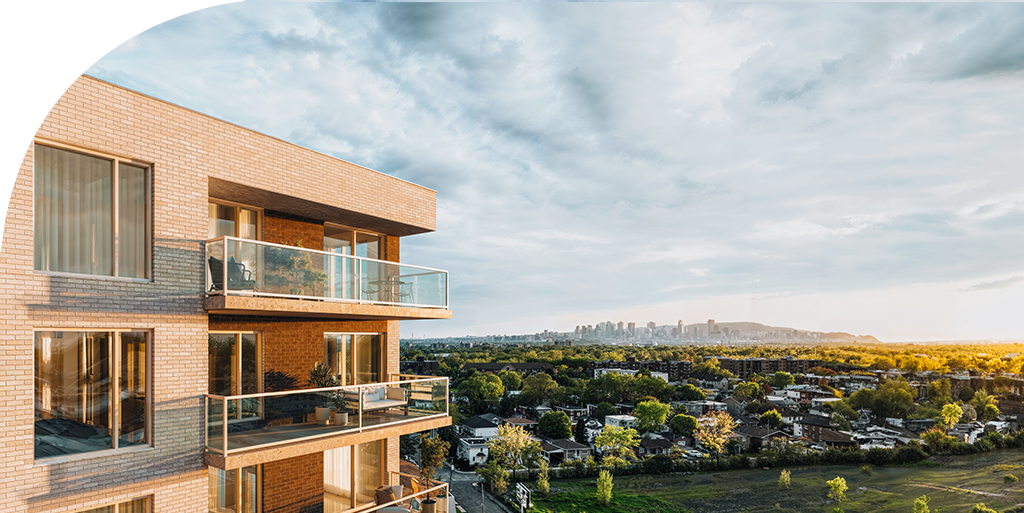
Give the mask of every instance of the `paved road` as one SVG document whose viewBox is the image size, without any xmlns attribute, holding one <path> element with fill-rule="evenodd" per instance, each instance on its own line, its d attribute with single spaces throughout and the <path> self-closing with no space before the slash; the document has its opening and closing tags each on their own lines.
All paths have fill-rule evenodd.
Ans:
<svg viewBox="0 0 1024 513">
<path fill-rule="evenodd" d="M 508 508 L 494 500 L 489 494 L 485 494 L 485 498 L 481 502 L 481 491 L 479 486 L 474 487 L 472 483 L 483 482 L 481 478 L 474 472 L 461 472 L 457 470 L 452 471 L 450 465 L 446 462 L 440 476 L 442 480 L 450 480 L 452 492 L 456 499 L 458 506 L 467 513 L 513 513 Z"/>
</svg>

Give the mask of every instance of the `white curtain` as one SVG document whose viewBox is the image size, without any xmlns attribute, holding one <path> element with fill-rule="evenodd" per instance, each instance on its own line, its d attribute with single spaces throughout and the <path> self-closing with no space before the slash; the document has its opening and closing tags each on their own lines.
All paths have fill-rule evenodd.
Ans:
<svg viewBox="0 0 1024 513">
<path fill-rule="evenodd" d="M 113 213 L 111 193 L 112 177 L 112 165 L 111 161 L 68 151 L 37 145 L 35 155 L 35 268 L 39 270 L 86 274 L 113 275 Z"/>
<path fill-rule="evenodd" d="M 147 169 L 125 164 L 119 164 L 118 183 L 118 205 L 119 275 L 125 277 L 146 279 L 148 266 L 147 234 L 148 224 L 148 198 Z"/>
</svg>

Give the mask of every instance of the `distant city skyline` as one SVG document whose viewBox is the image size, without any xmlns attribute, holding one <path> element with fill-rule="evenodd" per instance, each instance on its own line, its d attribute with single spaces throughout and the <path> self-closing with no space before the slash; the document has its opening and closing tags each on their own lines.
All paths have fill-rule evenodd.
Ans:
<svg viewBox="0 0 1024 513">
<path fill-rule="evenodd" d="M 464 4 L 242 3 L 205 9 L 164 23 L 131 39 L 90 67 L 89 74 L 439 191 L 437 232 L 403 239 L 402 261 L 451 271 L 452 321 L 403 323 L 402 331 L 433 336 L 536 332 L 552 326 L 575 326 L 579 319 L 660 319 L 734 319 L 813 330 L 868 334 L 890 341 L 1024 338 L 1024 249 L 1024 173 L 1020 173 L 1024 127 L 1024 4 L 720 4 L 716 3 Z"/>
</svg>

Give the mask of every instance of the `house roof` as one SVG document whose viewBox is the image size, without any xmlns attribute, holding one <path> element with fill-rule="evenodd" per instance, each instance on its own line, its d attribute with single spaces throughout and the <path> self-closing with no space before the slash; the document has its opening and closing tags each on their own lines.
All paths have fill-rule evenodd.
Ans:
<svg viewBox="0 0 1024 513">
<path fill-rule="evenodd" d="M 775 429 L 758 426 L 741 425 L 735 428 L 734 432 L 741 435 L 749 438 L 762 439 L 768 438 L 774 436 L 788 436 L 782 431 Z"/>
<path fill-rule="evenodd" d="M 847 443 L 851 444 L 854 443 L 852 437 L 843 433 L 831 429 L 822 429 L 819 434 L 821 442 L 834 443 Z"/>
<path fill-rule="evenodd" d="M 667 440 L 658 438 L 659 439 L 651 438 L 645 438 L 641 439 L 639 444 L 641 448 L 648 449 L 668 449 L 672 447 L 673 443 Z"/>
<path fill-rule="evenodd" d="M 464 419 L 461 423 L 463 425 L 472 428 L 476 429 L 487 428 L 496 428 L 497 424 L 483 417 L 479 416 L 475 416 Z"/>
<path fill-rule="evenodd" d="M 580 444 L 572 440 L 566 439 L 553 439 L 548 441 L 549 444 L 564 450 L 574 450 L 589 449 L 589 447 L 585 445 Z"/>
<path fill-rule="evenodd" d="M 535 425 L 538 423 L 534 421 L 529 419 L 517 416 L 516 417 L 512 417 L 504 419 L 505 423 L 520 425 Z"/>
<path fill-rule="evenodd" d="M 818 426 L 827 428 L 831 427 L 830 419 L 824 417 L 814 416 L 805 416 L 797 422 L 801 424 Z"/>
</svg>

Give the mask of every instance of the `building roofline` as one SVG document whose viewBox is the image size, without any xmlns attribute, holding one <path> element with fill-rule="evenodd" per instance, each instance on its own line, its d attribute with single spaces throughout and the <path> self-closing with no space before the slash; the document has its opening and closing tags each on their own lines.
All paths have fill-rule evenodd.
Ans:
<svg viewBox="0 0 1024 513">
<path fill-rule="evenodd" d="M 213 116 L 191 108 L 187 107 L 105 80 L 83 73 L 81 77 L 97 82 L 167 105 L 190 112 L 209 119 L 232 126 L 259 136 L 264 137 L 310 152 L 387 177 L 422 189 L 437 194 L 437 191 L 424 186 L 362 165 L 347 161 L 289 141 Z"/>
</svg>

